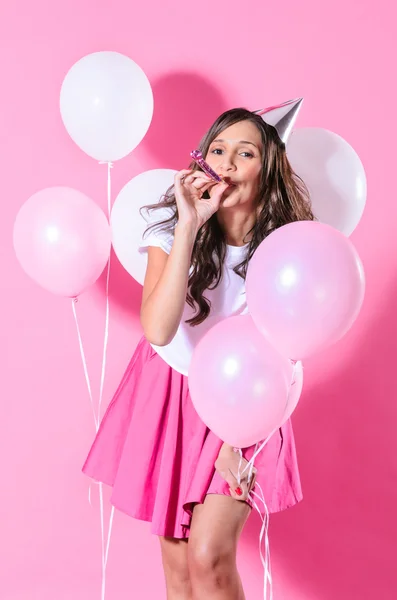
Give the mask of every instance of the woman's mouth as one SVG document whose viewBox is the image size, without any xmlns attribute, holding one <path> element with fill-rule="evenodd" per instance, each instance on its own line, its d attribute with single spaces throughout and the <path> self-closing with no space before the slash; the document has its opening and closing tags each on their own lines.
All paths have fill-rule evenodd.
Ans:
<svg viewBox="0 0 397 600">
<path fill-rule="evenodd" d="M 229 185 L 230 186 L 236 186 L 237 184 L 231 180 L 231 179 L 227 177 L 223 177 L 223 181 Z"/>
<path fill-rule="evenodd" d="M 224 198 L 227 197 L 233 193 L 237 188 L 236 184 L 229 184 L 229 185 L 225 190 L 222 195 Z"/>
</svg>

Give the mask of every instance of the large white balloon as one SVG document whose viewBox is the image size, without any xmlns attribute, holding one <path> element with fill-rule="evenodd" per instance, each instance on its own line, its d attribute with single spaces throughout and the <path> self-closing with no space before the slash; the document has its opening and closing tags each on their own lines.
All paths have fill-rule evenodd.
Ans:
<svg viewBox="0 0 397 600">
<path fill-rule="evenodd" d="M 133 60 L 117 52 L 103 51 L 87 55 L 74 64 L 67 74 L 63 82 L 60 95 L 60 107 L 62 119 L 69 134 L 75 143 L 90 156 L 100 161 L 113 162 L 126 156 L 141 142 L 149 127 L 153 113 L 153 96 L 150 84 L 144 72 Z"/>
<path fill-rule="evenodd" d="M 142 241 L 142 237 L 147 227 L 148 214 L 146 210 L 140 215 L 140 209 L 146 205 L 155 204 L 173 183 L 176 171 L 169 169 L 154 169 L 140 174 L 132 179 L 122 188 L 115 201 L 112 209 L 110 222 L 112 235 L 112 243 L 116 254 L 120 262 L 128 272 L 138 283 L 143 284 L 147 265 L 147 255 L 139 252 L 139 247 Z"/>
<path fill-rule="evenodd" d="M 359 157 L 352 147 L 340 136 L 330 131 L 320 128 L 302 128 L 294 130 L 287 145 L 287 155 L 294 170 L 304 181 L 310 192 L 314 214 L 320 222 L 330 225 L 348 236 L 353 232 L 360 220 L 365 206 L 366 198 L 366 178 L 364 168 Z"/>
</svg>

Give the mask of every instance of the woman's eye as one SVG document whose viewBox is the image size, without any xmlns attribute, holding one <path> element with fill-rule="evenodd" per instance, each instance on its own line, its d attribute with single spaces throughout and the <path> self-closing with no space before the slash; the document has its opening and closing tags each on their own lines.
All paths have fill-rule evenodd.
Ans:
<svg viewBox="0 0 397 600">
<path fill-rule="evenodd" d="M 215 148 L 211 150 L 211 154 L 220 155 L 224 154 L 224 150 L 220 148 Z M 247 151 L 242 151 L 244 152 L 240 152 L 240 155 L 245 157 L 246 158 L 253 158 L 254 156 L 253 154 Z"/>
</svg>

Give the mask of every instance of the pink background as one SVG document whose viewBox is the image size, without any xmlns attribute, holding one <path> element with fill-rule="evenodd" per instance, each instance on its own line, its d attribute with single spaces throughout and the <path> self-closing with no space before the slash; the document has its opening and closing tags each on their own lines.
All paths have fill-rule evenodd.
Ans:
<svg viewBox="0 0 397 600">
<path fill-rule="evenodd" d="M 100 546 L 97 489 L 93 489 L 93 507 L 88 504 L 88 480 L 79 472 L 93 436 L 93 421 L 85 386 L 70 303 L 39 288 L 21 270 L 12 251 L 12 227 L 18 209 L 27 198 L 41 188 L 58 184 L 76 187 L 106 207 L 106 169 L 82 153 L 70 140 L 61 122 L 58 106 L 60 86 L 68 68 L 83 55 L 100 50 L 116 50 L 130 56 L 144 69 L 154 87 L 155 113 L 150 133 L 134 153 L 116 165 L 112 172 L 114 195 L 135 174 L 154 167 L 185 168 L 189 153 L 212 120 L 224 109 L 244 105 L 254 110 L 301 94 L 306 98 L 298 125 L 326 127 L 351 142 L 367 168 L 368 204 L 360 225 L 352 237 L 365 265 L 368 283 L 366 302 L 356 326 L 340 344 L 306 365 L 306 389 L 294 419 L 305 497 L 303 504 L 272 519 L 271 538 L 276 600 L 390 600 L 397 595 L 395 563 L 397 534 L 396 337 L 397 252 L 395 178 L 395 141 L 397 136 L 395 102 L 395 10 L 390 0 L 323 3 L 313 0 L 274 2 L 156 2 L 73 0 L 66 2 L 16 0 L 2 3 L 0 11 L 1 71 L 0 107 L 2 210 L 0 229 L 2 276 L 1 307 L 1 431 L 0 593 L 2 600 L 89 600 L 100 599 Z M 165 599 L 158 543 L 146 525 L 116 513 L 109 560 L 107 600 Z M 105 398 L 107 404 L 141 333 L 138 317 L 140 289 L 114 260 L 112 271 L 110 343 Z M 80 300 L 78 308 L 95 394 L 98 387 L 104 317 L 104 279 Z M 262 598 L 262 571 L 257 552 L 258 520 L 254 517 L 245 531 L 239 558 L 249 600 Z"/>
</svg>

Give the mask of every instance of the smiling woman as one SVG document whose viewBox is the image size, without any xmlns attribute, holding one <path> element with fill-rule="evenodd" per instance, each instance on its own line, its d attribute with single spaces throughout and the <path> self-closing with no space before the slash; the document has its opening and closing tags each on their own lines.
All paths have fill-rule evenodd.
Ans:
<svg viewBox="0 0 397 600">
<path fill-rule="evenodd" d="M 243 245 L 246 241 L 245 236 L 252 228 L 256 219 L 255 209 L 260 202 L 258 198 L 263 159 L 263 145 L 260 132 L 256 126 L 250 121 L 244 120 L 227 127 L 223 132 L 223 138 L 216 138 L 210 145 L 207 155 L 207 161 L 216 171 L 222 175 L 223 180 L 229 183 L 229 187 L 223 195 L 218 216 L 223 216 L 223 229 L 228 232 L 229 238 L 225 240 L 232 245 Z M 250 220 L 240 220 L 240 230 L 233 231 L 233 228 L 227 227 L 224 220 L 227 214 L 223 209 L 230 208 L 238 206 L 241 214 L 245 213 L 250 216 Z M 231 219 L 232 212 L 228 211 Z"/>
<path fill-rule="evenodd" d="M 208 163 L 230 186 L 222 191 L 219 206 L 210 208 L 209 218 L 200 226 L 193 248 L 187 302 L 198 309 L 189 322 L 193 325 L 201 324 L 210 314 L 210 307 L 204 296 L 204 291 L 218 285 L 221 278 L 221 266 L 225 259 L 227 247 L 248 245 L 244 259 L 235 268 L 235 272 L 245 279 L 249 262 L 260 243 L 275 229 L 290 222 L 313 219 L 308 192 L 303 182 L 293 171 L 288 161 L 284 145 L 274 127 L 268 124 L 259 116 L 243 108 L 223 112 L 200 142 L 200 150 Z M 181 207 L 177 205 L 173 186 L 166 193 L 162 201 L 146 208 L 155 212 L 163 208 L 169 211 L 160 211 L 159 215 L 169 217 L 163 220 L 153 217 L 155 230 L 172 233 L 178 220 Z M 195 186 L 200 186 L 200 198 L 203 202 L 219 191 L 212 181 L 199 178 Z M 203 175 L 196 163 L 192 163 L 189 168 L 195 176 Z"/>
<path fill-rule="evenodd" d="M 217 323 L 231 316 L 246 314 L 245 278 L 249 261 L 262 240 L 278 227 L 298 220 L 313 219 L 306 189 L 289 165 L 284 145 L 275 128 L 246 109 L 235 109 L 222 114 L 203 138 L 199 150 L 221 181 L 209 177 L 194 161 L 191 167 L 176 174 L 174 183 L 160 203 L 151 206 L 149 229 L 140 249 L 149 255 L 141 308 L 141 320 L 145 336 L 141 341 L 104 418 L 84 468 L 89 476 L 113 485 L 112 503 L 132 517 L 152 521 L 152 532 L 160 536 L 169 599 L 199 597 L 214 599 L 243 600 L 244 595 L 236 566 L 237 543 L 253 503 L 249 495 L 257 480 L 262 489 L 270 512 L 280 511 L 298 502 L 302 497 L 291 422 L 287 421 L 272 437 L 258 457 L 252 478 L 247 469 L 241 480 L 236 480 L 239 468 L 244 469 L 254 452 L 254 446 L 241 449 L 241 457 L 218 438 L 201 420 L 193 405 L 186 376 L 196 342 Z"/>
</svg>

